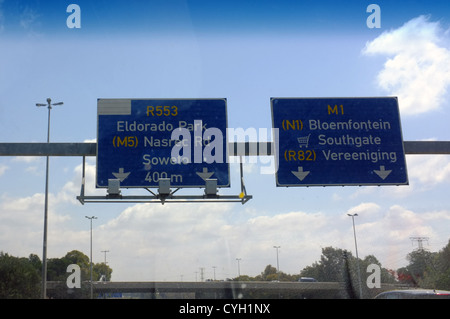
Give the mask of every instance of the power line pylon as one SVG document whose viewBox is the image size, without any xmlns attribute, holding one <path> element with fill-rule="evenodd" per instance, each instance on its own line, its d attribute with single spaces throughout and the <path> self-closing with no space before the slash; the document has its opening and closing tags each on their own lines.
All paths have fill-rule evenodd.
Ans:
<svg viewBox="0 0 450 319">
<path fill-rule="evenodd" d="M 418 245 L 418 250 L 422 250 L 424 249 L 423 247 L 423 243 L 425 240 L 428 244 L 428 240 L 429 238 L 427 237 L 410 237 L 410 238 L 414 244 L 414 241 L 417 241 Z"/>
</svg>

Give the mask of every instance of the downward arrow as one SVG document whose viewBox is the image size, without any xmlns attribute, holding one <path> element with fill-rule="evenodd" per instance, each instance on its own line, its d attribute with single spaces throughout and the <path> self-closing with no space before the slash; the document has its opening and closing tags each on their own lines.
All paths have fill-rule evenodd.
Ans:
<svg viewBox="0 0 450 319">
<path fill-rule="evenodd" d="M 209 179 L 214 173 L 215 172 L 208 172 L 208 169 L 207 168 L 203 168 L 203 172 L 196 172 L 197 175 L 201 177 L 205 182 L 207 180 L 205 179 Z"/>
<path fill-rule="evenodd" d="M 374 170 L 374 171 L 380 178 L 384 180 L 392 171 L 393 170 L 385 170 L 385 166 L 380 166 L 380 170 Z"/>
<path fill-rule="evenodd" d="M 294 174 L 300 181 L 304 181 L 302 180 L 311 172 L 309 171 L 303 171 L 303 167 L 298 167 L 298 171 L 291 171 L 293 175 Z"/>
<path fill-rule="evenodd" d="M 112 173 L 116 178 L 120 180 L 120 182 L 121 182 L 127 178 L 129 176 L 130 172 L 126 173 L 124 173 L 124 168 L 119 168 L 119 172 L 117 173 Z"/>
</svg>

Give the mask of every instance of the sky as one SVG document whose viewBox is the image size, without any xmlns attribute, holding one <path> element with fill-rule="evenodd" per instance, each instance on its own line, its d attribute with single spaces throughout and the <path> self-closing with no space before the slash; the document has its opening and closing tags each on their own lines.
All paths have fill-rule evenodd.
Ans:
<svg viewBox="0 0 450 319">
<path fill-rule="evenodd" d="M 51 142 L 95 142 L 97 134 L 97 98 L 227 98 L 228 126 L 232 128 L 271 129 L 270 97 L 362 97 L 397 96 L 399 101 L 403 139 L 407 141 L 448 141 L 450 66 L 450 3 L 446 1 L 295 1 L 48 1 L 22 1 L 0 0 L 0 143 L 19 142 L 45 142 L 47 135 L 47 109 L 34 106 L 50 98 L 65 105 L 53 107 L 51 115 Z M 406 255 L 418 247 L 411 237 L 426 237 L 424 248 L 439 252 L 450 239 L 450 209 L 447 201 L 450 172 L 450 158 L 446 155 L 406 155 L 409 186 L 325 187 L 276 187 L 274 172 L 270 170 L 272 157 L 245 158 L 244 177 L 247 192 L 254 197 L 244 205 L 238 203 L 98 204 L 80 204 L 75 198 L 80 194 L 82 158 L 54 157 L 50 158 L 48 258 L 60 258 L 75 248 L 89 255 L 90 221 L 84 216 L 97 216 L 93 223 L 93 262 L 103 262 L 106 257 L 114 281 L 200 281 L 200 268 L 204 268 L 204 278 L 236 278 L 238 257 L 241 273 L 256 277 L 268 264 L 277 265 L 275 246 L 279 246 L 279 266 L 281 271 L 293 274 L 319 260 L 322 248 L 330 246 L 355 252 L 351 214 L 357 213 L 355 220 L 359 257 L 374 255 L 385 268 L 397 269 L 407 264 Z M 16 256 L 42 255 L 45 175 L 45 157 L 0 157 L 0 251 Z M 92 156 L 86 163 L 86 195 L 105 195 L 105 189 L 95 189 L 95 160 Z M 231 187 L 220 192 L 237 195 L 240 191 L 238 164 L 230 164 Z M 380 28 L 370 28 L 366 21 L 372 13 L 366 9 L 372 2 L 380 7 Z M 66 9 L 73 3 L 80 7 L 80 28 L 69 28 L 68 19 L 74 11 Z M 123 190 L 123 194 L 134 194 L 140 190 Z M 272 136 L 257 136 L 260 141 Z"/>
</svg>

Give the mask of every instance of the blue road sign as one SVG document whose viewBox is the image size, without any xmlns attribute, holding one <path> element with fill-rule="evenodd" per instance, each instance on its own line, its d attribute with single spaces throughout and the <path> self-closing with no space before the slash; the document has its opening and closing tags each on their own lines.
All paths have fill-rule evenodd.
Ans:
<svg viewBox="0 0 450 319">
<path fill-rule="evenodd" d="M 277 152 L 276 156 L 277 165 L 276 180 L 277 186 L 329 186 L 362 185 L 406 185 L 408 180 L 397 97 L 381 97 L 377 98 L 271 98 L 273 128 L 278 129 L 278 136 L 275 141 Z"/>
<path fill-rule="evenodd" d="M 226 138 L 227 118 L 226 99 L 98 99 L 97 164 L 97 187 L 108 187 L 108 179 L 120 179 L 120 187 L 129 188 L 135 187 L 144 188 L 158 187 L 160 178 L 169 179 L 172 187 L 204 187 L 206 179 L 217 179 L 217 187 L 229 187 L 229 164 L 227 158 L 227 142 Z"/>
</svg>

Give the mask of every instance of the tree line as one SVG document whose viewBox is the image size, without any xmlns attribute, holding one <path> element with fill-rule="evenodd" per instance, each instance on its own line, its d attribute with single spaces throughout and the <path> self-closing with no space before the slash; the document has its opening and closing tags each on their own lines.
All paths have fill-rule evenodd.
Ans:
<svg viewBox="0 0 450 319">
<path fill-rule="evenodd" d="M 42 269 L 42 262 L 38 255 L 30 254 L 28 258 L 22 257 L 15 257 L 0 251 L 0 299 L 35 299 L 41 297 Z M 47 298 L 89 298 L 89 290 L 88 285 L 82 285 L 82 289 L 67 289 L 66 280 L 68 276 L 67 267 L 72 264 L 77 264 L 80 268 L 81 281 L 85 282 L 90 280 L 90 264 L 89 257 L 77 250 L 72 250 L 61 258 L 50 258 L 47 262 L 47 281 L 52 281 L 61 283 L 55 289 L 47 290 Z M 112 269 L 104 263 L 95 263 L 92 268 L 92 278 L 94 282 L 103 279 L 108 281 L 111 279 Z"/>
<path fill-rule="evenodd" d="M 362 259 L 357 260 L 350 252 L 338 248 L 328 247 L 322 248 L 322 253 L 319 260 L 308 266 L 300 270 L 299 274 L 287 274 L 281 271 L 277 273 L 277 269 L 271 265 L 267 265 L 263 272 L 254 277 L 243 275 L 232 279 L 242 281 L 298 281 L 300 277 L 311 277 L 320 282 L 340 282 L 344 284 L 343 289 L 347 290 L 350 297 L 358 297 L 359 286 L 360 284 L 358 273 L 358 260 L 361 276 L 361 287 L 365 295 L 370 295 L 370 289 L 366 283 L 368 277 L 371 273 L 367 271 L 369 265 L 374 264 L 380 266 L 380 281 L 384 284 L 394 284 L 407 287 L 430 289 L 450 290 L 450 239 L 448 243 L 444 248 L 437 252 L 430 252 L 424 249 L 418 249 L 411 252 L 406 256 L 409 265 L 396 270 L 384 268 L 375 256 L 369 255 Z"/>
<path fill-rule="evenodd" d="M 358 264 L 361 275 L 361 288 L 366 296 L 370 295 L 370 290 L 367 286 L 366 282 L 370 273 L 367 272 L 368 266 L 374 264 L 380 267 L 380 281 L 384 284 L 395 284 L 411 287 L 431 289 L 450 290 L 450 239 L 448 244 L 438 252 L 430 252 L 424 249 L 418 249 L 411 252 L 406 256 L 408 262 L 407 266 L 395 270 L 384 268 L 375 256 L 369 255 L 362 259 L 356 259 L 351 252 L 337 248 L 329 247 L 322 248 L 322 253 L 319 260 L 310 265 L 305 267 L 297 274 L 289 274 L 279 271 L 271 265 L 267 265 L 259 275 L 253 277 L 246 275 L 242 275 L 231 280 L 238 281 L 297 281 L 302 277 L 312 277 L 321 282 L 339 282 L 344 284 L 343 289 L 349 297 L 357 297 L 360 286 Z M 40 298 L 42 262 L 37 255 L 31 254 L 28 258 L 11 256 L 6 253 L 0 252 L 0 299 L 11 298 Z M 89 285 L 82 285 L 82 289 L 67 289 L 66 280 L 68 276 L 67 267 L 71 264 L 76 264 L 80 266 L 82 283 L 90 280 L 90 267 L 89 258 L 80 251 L 72 250 L 63 257 L 49 259 L 47 263 L 47 281 L 61 282 L 59 286 L 47 292 L 48 298 L 89 298 Z M 111 280 L 112 269 L 104 263 L 93 264 L 93 280 L 98 281 L 103 277 L 107 282 Z"/>
</svg>

